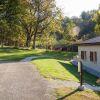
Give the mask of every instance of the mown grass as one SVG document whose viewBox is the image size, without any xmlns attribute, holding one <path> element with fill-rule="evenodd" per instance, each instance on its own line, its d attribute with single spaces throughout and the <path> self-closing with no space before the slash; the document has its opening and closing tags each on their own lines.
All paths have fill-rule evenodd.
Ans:
<svg viewBox="0 0 100 100">
<path fill-rule="evenodd" d="M 63 52 L 51 51 L 47 51 L 44 49 L 34 49 L 36 50 L 28 49 L 21 49 L 7 48 L 0 48 L 0 60 L 2 60 L 6 61 L 4 60 L 9 61 L 18 61 L 25 58 L 25 57 L 34 56 L 55 56 L 55 57 L 59 56 L 60 57 L 61 55 L 61 58 L 65 56 L 71 56 L 70 57 L 70 60 L 72 56 L 69 55 L 72 55 L 71 51 L 70 53 Z M 69 57 L 66 57 L 66 59 L 69 58 Z"/>
<path fill-rule="evenodd" d="M 75 74 L 75 70 L 77 69 L 73 70 L 73 66 L 69 63 L 71 62 L 65 61 L 63 61 L 51 58 L 43 58 L 41 59 L 37 59 L 32 61 L 32 63 L 36 65 L 37 68 L 44 77 L 49 78 L 55 79 L 68 80 L 73 80 L 78 81 L 78 77 L 77 79 L 78 75 L 77 76 L 73 75 L 70 71 L 71 70 L 71 71 L 73 71 Z M 70 70 L 68 70 L 66 70 L 66 68 L 60 63 L 65 63 L 66 62 L 68 68 L 69 68 L 71 69 Z"/>
<path fill-rule="evenodd" d="M 60 88 L 56 89 L 57 99 L 58 100 L 100 100 L 100 92 L 89 90 L 82 91 L 78 91 L 78 89 L 74 89 L 66 87 L 62 87 L 64 88 Z"/>
<path fill-rule="evenodd" d="M 31 62 L 36 65 L 37 68 L 44 77 L 54 79 L 66 80 L 70 80 L 74 81 L 79 82 L 80 77 L 78 76 L 80 76 L 77 70 L 77 67 L 73 66 L 70 61 L 62 60 L 59 59 L 62 59 L 60 55 L 60 57 L 58 60 L 58 56 L 57 58 L 53 57 L 49 58 L 41 58 L 35 59 Z M 83 76 L 84 82 L 85 82 L 92 85 L 97 85 L 96 83 L 97 77 L 94 76 L 85 71 L 84 72 L 84 78 Z"/>
<path fill-rule="evenodd" d="M 6 48 L 2 48 L 4 49 L 0 48 L 0 60 L 6 61 L 4 60 L 9 61 L 18 61 L 26 57 L 31 56 L 40 55 L 42 51 L 43 53 L 43 50 L 38 50 L 24 49 L 18 49 Z"/>
</svg>

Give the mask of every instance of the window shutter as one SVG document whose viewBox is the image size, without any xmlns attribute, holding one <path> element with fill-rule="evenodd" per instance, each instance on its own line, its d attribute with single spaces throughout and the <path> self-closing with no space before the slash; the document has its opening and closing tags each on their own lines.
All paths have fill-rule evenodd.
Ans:
<svg viewBox="0 0 100 100">
<path fill-rule="evenodd" d="M 93 61 L 93 52 L 90 52 L 90 61 Z"/>
<path fill-rule="evenodd" d="M 90 61 L 94 62 L 95 64 L 97 61 L 97 52 L 90 52 Z"/>
<path fill-rule="evenodd" d="M 86 51 L 81 51 L 81 59 L 86 60 L 87 58 Z"/>
<path fill-rule="evenodd" d="M 97 52 L 94 52 L 94 59 L 95 57 L 94 61 L 97 62 Z"/>
<path fill-rule="evenodd" d="M 86 50 L 85 52 L 85 61 L 87 59 Z"/>
<path fill-rule="evenodd" d="M 81 59 L 84 59 L 84 51 L 81 51 Z"/>
</svg>

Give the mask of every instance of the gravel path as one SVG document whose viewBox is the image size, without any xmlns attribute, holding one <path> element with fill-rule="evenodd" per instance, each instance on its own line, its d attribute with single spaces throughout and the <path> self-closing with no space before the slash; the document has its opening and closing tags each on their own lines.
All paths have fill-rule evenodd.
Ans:
<svg viewBox="0 0 100 100">
<path fill-rule="evenodd" d="M 55 98 L 51 95 L 53 95 L 53 91 L 51 87 L 50 89 L 50 85 L 47 80 L 46 80 L 40 75 L 36 69 L 31 63 L 27 62 L 14 62 L 10 63 L 6 62 L 8 63 L 0 63 L 0 100 L 55 100 Z"/>
<path fill-rule="evenodd" d="M 73 81 L 69 81 L 55 80 L 51 80 L 50 83 L 52 84 L 51 87 L 52 88 L 57 88 L 64 87 L 77 88 L 80 86 L 80 83 Z M 100 86 L 93 86 L 86 83 L 83 84 L 84 88 L 84 89 L 88 89 L 96 91 L 100 91 Z"/>
<path fill-rule="evenodd" d="M 32 57 L 28 57 L 20 61 L 23 62 L 28 62 L 32 60 L 32 59 L 41 58 L 46 57 L 44 58 L 48 57 L 47 58 L 51 56 L 30 56 Z"/>
</svg>

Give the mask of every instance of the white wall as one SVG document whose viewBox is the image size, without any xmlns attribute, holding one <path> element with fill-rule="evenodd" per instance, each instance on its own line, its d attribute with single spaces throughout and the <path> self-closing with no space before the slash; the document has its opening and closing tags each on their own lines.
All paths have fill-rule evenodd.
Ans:
<svg viewBox="0 0 100 100">
<path fill-rule="evenodd" d="M 96 45 L 92 46 L 78 46 L 78 52 L 80 59 L 81 57 L 81 51 L 86 51 L 87 59 L 86 60 L 82 60 L 83 65 L 89 68 L 91 68 L 96 71 L 100 72 L 100 45 Z M 97 63 L 91 62 L 90 59 L 90 51 L 96 51 L 97 53 Z"/>
</svg>

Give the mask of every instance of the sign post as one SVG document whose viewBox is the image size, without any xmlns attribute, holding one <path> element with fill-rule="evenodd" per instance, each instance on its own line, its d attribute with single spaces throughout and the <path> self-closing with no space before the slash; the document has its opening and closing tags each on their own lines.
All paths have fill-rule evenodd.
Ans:
<svg viewBox="0 0 100 100">
<path fill-rule="evenodd" d="M 79 61 L 78 64 L 78 71 L 80 74 L 80 86 L 77 88 L 82 91 L 84 90 L 83 83 L 83 66 L 81 61 Z"/>
</svg>

